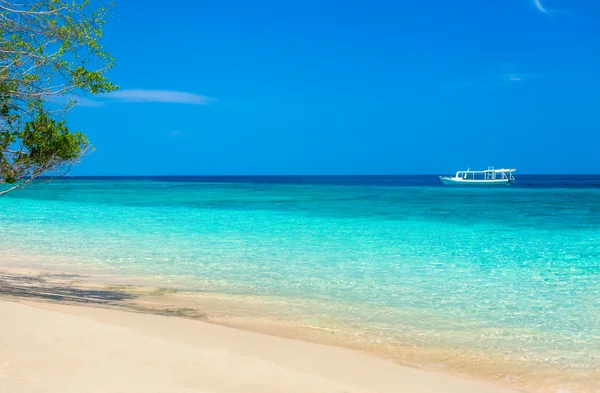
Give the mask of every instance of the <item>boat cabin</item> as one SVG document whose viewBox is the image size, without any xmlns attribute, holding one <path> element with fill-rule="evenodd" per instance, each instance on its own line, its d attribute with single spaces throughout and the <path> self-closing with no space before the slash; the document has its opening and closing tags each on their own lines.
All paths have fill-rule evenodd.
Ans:
<svg viewBox="0 0 600 393">
<path fill-rule="evenodd" d="M 447 185 L 507 185 L 513 183 L 515 179 L 512 173 L 517 170 L 513 169 L 495 169 L 490 166 L 487 170 L 477 171 L 473 171 L 469 169 L 465 171 L 457 171 L 454 177 L 449 177 L 440 176 L 440 180 Z"/>
</svg>

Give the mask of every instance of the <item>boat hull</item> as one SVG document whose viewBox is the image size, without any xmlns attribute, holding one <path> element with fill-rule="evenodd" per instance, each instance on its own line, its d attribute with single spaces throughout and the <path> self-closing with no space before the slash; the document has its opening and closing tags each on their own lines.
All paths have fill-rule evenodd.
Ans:
<svg viewBox="0 0 600 393">
<path fill-rule="evenodd" d="M 440 180 L 446 185 L 471 186 L 505 186 L 511 184 L 512 181 L 508 179 L 498 179 L 490 180 L 478 179 L 480 180 L 474 179 L 469 179 L 446 177 L 440 177 Z"/>
</svg>

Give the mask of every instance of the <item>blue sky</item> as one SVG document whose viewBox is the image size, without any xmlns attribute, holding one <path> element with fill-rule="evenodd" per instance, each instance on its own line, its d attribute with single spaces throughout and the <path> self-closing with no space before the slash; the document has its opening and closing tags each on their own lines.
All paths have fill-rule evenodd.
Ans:
<svg viewBox="0 0 600 393">
<path fill-rule="evenodd" d="M 372 174 L 451 173 L 458 169 L 511 166 L 523 173 L 600 173 L 600 1 L 588 0 L 335 1 L 191 1 L 167 7 L 164 2 L 116 0 L 115 14 L 106 27 L 104 45 L 119 61 L 109 77 L 122 88 L 111 96 L 86 98 L 67 116 L 72 128 L 86 132 L 97 149 L 71 173 L 75 175 L 256 174 Z"/>
</svg>

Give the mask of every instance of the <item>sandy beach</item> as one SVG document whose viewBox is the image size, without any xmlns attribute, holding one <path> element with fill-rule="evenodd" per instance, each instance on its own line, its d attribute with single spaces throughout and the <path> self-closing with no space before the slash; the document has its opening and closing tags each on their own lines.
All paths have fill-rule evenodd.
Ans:
<svg viewBox="0 0 600 393">
<path fill-rule="evenodd" d="M 75 289 L 68 293 L 40 287 L 33 276 L 28 286 L 22 274 L 18 276 L 3 273 L 0 300 L 0 391 L 4 393 L 55 392 L 67 393 L 98 392 L 262 392 L 405 392 L 508 393 L 512 390 L 485 383 L 407 367 L 360 351 L 272 336 L 208 323 L 199 320 L 115 308 L 110 293 L 79 292 Z"/>
<path fill-rule="evenodd" d="M 354 351 L 268 336 L 176 317 L 169 317 L 97 308 L 44 303 L 0 301 L 0 392 L 47 392 L 264 392 L 414 392 L 509 393 L 506 389 L 405 367 Z"/>
</svg>

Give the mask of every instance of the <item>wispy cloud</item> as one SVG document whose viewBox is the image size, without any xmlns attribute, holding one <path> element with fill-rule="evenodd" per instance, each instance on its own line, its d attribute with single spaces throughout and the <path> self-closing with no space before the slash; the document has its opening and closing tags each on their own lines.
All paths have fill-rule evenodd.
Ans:
<svg viewBox="0 0 600 393">
<path fill-rule="evenodd" d="M 563 16 L 574 17 L 573 11 L 563 8 L 554 8 L 556 7 L 549 8 L 543 4 L 542 5 L 542 0 L 531 0 L 533 4 L 537 10 L 546 15 L 550 17 L 559 17 Z"/>
<path fill-rule="evenodd" d="M 145 102 L 168 103 L 188 104 L 199 105 L 206 105 L 214 101 L 212 98 L 205 96 L 187 92 L 174 91 L 168 90 L 157 90 L 135 89 L 126 89 L 117 91 L 104 95 L 103 98 L 121 102 Z"/>
<path fill-rule="evenodd" d="M 498 75 L 500 79 L 508 80 L 510 82 L 522 82 L 527 81 L 541 77 L 544 74 L 529 72 L 511 72 L 509 73 L 502 73 Z"/>
<path fill-rule="evenodd" d="M 94 99 L 84 96 L 68 96 L 60 101 L 73 100 L 77 102 L 77 106 L 88 107 L 99 107 L 113 103 L 169 103 L 199 105 L 207 105 L 217 100 L 213 98 L 188 92 L 165 90 L 133 89 L 127 89 L 92 97 Z"/>
<path fill-rule="evenodd" d="M 543 76 L 545 74 L 528 71 L 524 71 L 522 66 L 521 66 L 516 62 L 506 62 L 498 65 L 494 70 L 494 79 L 501 84 L 504 84 L 512 82 L 523 82 L 532 80 Z"/>
<path fill-rule="evenodd" d="M 76 106 L 89 107 L 100 107 L 105 105 L 105 103 L 101 101 L 93 100 L 86 97 L 74 97 L 73 100 L 77 102 Z"/>
<path fill-rule="evenodd" d="M 523 74 L 509 74 L 508 76 L 508 80 L 511 81 L 523 81 L 524 79 L 524 78 Z"/>
<path fill-rule="evenodd" d="M 468 89 L 487 89 L 505 87 L 514 84 L 528 83 L 533 80 L 546 76 L 548 74 L 524 71 L 515 63 L 504 63 L 491 69 L 475 72 L 469 76 L 461 80 L 456 80 L 446 86 L 451 90 Z"/>
<path fill-rule="evenodd" d="M 541 2 L 541 0 L 533 0 L 533 2 L 537 9 L 541 12 L 547 14 L 548 12 L 548 11 L 543 5 Z"/>
</svg>

